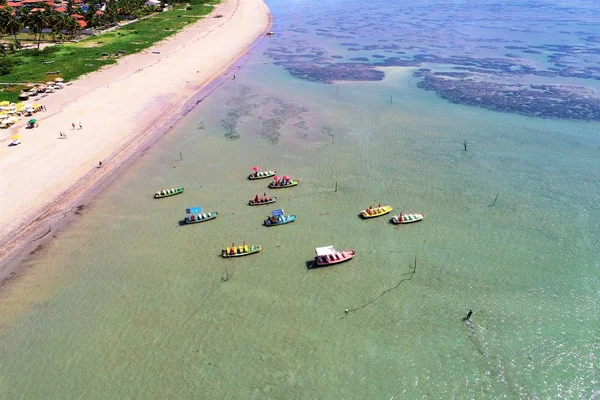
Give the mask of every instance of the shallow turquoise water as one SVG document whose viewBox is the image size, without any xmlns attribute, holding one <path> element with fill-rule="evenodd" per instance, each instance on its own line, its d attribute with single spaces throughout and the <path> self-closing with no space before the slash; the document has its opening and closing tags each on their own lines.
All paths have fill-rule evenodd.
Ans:
<svg viewBox="0 0 600 400">
<path fill-rule="evenodd" d="M 535 119 L 451 104 L 410 84 L 410 70 L 392 68 L 384 81 L 325 85 L 292 78 L 262 54 L 272 43 L 264 39 L 233 80 L 223 85 L 85 208 L 75 222 L 26 264 L 34 267 L 6 291 L 0 304 L 0 388 L 7 398 L 476 398 L 591 398 L 597 395 L 599 342 L 598 263 L 598 124 Z M 266 190 L 267 181 L 249 182 L 245 178 L 254 164 L 301 180 L 299 187 L 269 192 L 281 199 L 271 207 L 246 207 L 247 200 Z M 423 223 L 395 228 L 386 217 L 365 221 L 356 216 L 361 209 L 378 202 L 392 205 L 396 212 L 412 210 L 426 213 Z M 357 259 L 336 267 L 307 270 L 315 247 L 329 245 L 357 250 Z M 263 244 L 263 253 L 235 260 L 221 260 L 219 251 L 232 241 Z M 269 210 L 279 207 L 299 216 L 295 223 L 271 229 L 259 226 Z M 187 206 L 219 211 L 216 221 L 179 227 Z M 271 1 L 276 31 L 283 30 L 287 18 L 302 19 L 302 8 L 290 13 L 286 5 Z M 150 195 L 161 186 L 185 185 L 185 194 L 156 201 Z M 471 307 L 475 313 L 468 324 L 460 320 Z M 14 312 L 20 301 L 31 305 Z"/>
</svg>

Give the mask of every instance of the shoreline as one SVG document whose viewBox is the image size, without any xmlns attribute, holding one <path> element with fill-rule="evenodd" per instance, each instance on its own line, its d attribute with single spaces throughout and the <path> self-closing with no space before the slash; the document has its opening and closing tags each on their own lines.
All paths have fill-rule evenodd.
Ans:
<svg viewBox="0 0 600 400">
<path fill-rule="evenodd" d="M 72 220 L 77 211 L 72 212 L 76 207 L 83 206 L 101 189 L 112 182 L 141 155 L 150 148 L 182 118 L 223 83 L 231 72 L 237 70 L 245 61 L 246 56 L 270 28 L 272 23 L 272 18 L 263 0 L 226 0 L 203 19 L 172 37 L 156 44 L 142 53 L 130 56 L 117 65 L 95 72 L 89 75 L 100 75 L 100 82 L 110 78 L 103 75 L 113 75 L 109 85 L 129 79 L 111 70 L 125 64 L 134 64 L 136 57 L 142 58 L 152 54 L 153 48 L 176 45 L 176 49 L 164 57 L 134 72 L 138 73 L 142 71 L 151 72 L 153 67 L 160 67 L 161 62 L 185 55 L 188 46 L 195 45 L 202 48 L 205 44 L 196 43 L 212 34 L 219 36 L 226 27 L 231 31 L 237 22 L 234 17 L 252 8 L 266 18 L 260 24 L 256 23 L 248 33 L 248 40 L 239 45 L 237 51 L 226 59 L 225 63 L 210 70 L 208 74 L 204 74 L 203 79 L 179 96 L 176 102 L 161 102 L 162 93 L 150 96 L 144 101 L 157 102 L 162 105 L 160 112 L 153 118 L 146 118 L 143 125 L 138 127 L 118 148 L 102 158 L 98 155 L 101 149 L 91 155 L 104 161 L 102 169 L 86 166 L 79 169 L 80 174 L 48 201 L 42 202 L 38 197 L 35 211 L 30 211 L 7 229 L 5 221 L 0 229 L 2 236 L 0 243 L 0 290 L 7 283 L 19 276 L 19 265 L 21 261 L 34 254 L 48 240 L 46 236 L 59 230 Z M 210 25 L 212 14 L 223 13 L 224 6 L 229 6 L 230 15 L 226 15 L 217 26 L 190 40 L 183 42 L 179 36 L 189 34 L 201 24 Z M 69 117 L 63 115 L 65 109 L 81 98 L 84 94 L 62 104 L 58 110 L 47 115 L 40 115 L 40 121 L 51 118 Z M 189 87 L 189 77 L 182 75 L 179 81 Z M 235 40 L 239 40 L 239 28 L 234 28 Z M 106 83 L 100 83 L 92 92 L 100 88 Z M 86 75 L 72 84 L 85 80 Z M 74 134 L 86 134 L 85 129 Z M 238 10 L 240 4 L 247 9 Z M 128 119 L 136 119 L 135 115 L 130 115 Z M 7 193 L 3 190 L 2 196 L 6 197 Z M 9 175 L 4 168 L 3 175 Z M 20 126 L 15 129 L 24 129 Z"/>
</svg>

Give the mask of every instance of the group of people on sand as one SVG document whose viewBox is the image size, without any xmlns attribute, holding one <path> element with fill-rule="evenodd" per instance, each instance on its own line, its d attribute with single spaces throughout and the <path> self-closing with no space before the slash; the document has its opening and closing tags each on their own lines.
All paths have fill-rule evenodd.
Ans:
<svg viewBox="0 0 600 400">
<path fill-rule="evenodd" d="M 62 131 L 60 131 L 59 134 L 59 138 L 63 139 L 67 139 L 68 138 L 66 133 Z M 76 128 L 76 126 L 74 122 L 70 125 L 72 126 L 72 130 L 75 130 Z M 78 125 L 79 127 L 79 129 L 83 129 L 82 123 L 80 121 Z M 38 125 L 36 124 L 35 126 L 37 127 Z"/>
<path fill-rule="evenodd" d="M 263 193 L 263 196 L 259 196 L 258 193 L 252 201 L 254 203 L 263 203 L 267 202 L 272 201 L 272 197 L 271 196 L 267 196 L 265 191 L 265 193 Z"/>
<path fill-rule="evenodd" d="M 381 210 L 381 203 L 379 203 L 377 207 L 374 210 L 371 204 L 365 211 L 367 214 L 372 215 L 380 212 Z"/>
<path fill-rule="evenodd" d="M 247 253 L 249 250 L 248 246 L 247 246 L 245 240 L 242 245 L 236 247 L 235 243 L 232 243 L 231 247 L 227 247 L 226 249 L 222 250 L 223 255 L 234 255 L 238 254 Z"/>
</svg>

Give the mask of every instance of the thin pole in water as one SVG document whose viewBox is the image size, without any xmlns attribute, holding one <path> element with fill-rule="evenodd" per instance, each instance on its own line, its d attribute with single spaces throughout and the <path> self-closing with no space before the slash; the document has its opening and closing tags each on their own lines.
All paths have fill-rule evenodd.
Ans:
<svg viewBox="0 0 600 400">
<path fill-rule="evenodd" d="M 183 160 L 182 152 L 180 149 L 180 160 Z"/>
<path fill-rule="evenodd" d="M 391 94 L 390 97 L 390 103 L 393 103 L 393 94 Z"/>
<path fill-rule="evenodd" d="M 338 94 L 339 86 L 338 84 L 336 87 L 336 90 L 335 95 L 337 95 Z"/>
<path fill-rule="evenodd" d="M 335 192 L 339 191 L 338 190 L 338 183 L 336 180 L 335 187 Z"/>
</svg>

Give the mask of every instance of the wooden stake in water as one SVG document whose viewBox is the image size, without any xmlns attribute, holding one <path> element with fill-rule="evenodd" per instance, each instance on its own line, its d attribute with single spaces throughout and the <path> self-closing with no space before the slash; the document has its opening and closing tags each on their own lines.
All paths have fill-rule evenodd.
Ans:
<svg viewBox="0 0 600 400">
<path fill-rule="evenodd" d="M 336 90 L 335 95 L 337 95 L 338 94 L 339 86 L 338 84 L 336 87 Z"/>
<path fill-rule="evenodd" d="M 182 155 L 182 151 L 180 149 L 180 158 L 181 162 L 183 159 Z"/>
<path fill-rule="evenodd" d="M 335 192 L 339 191 L 338 190 L 338 182 L 336 182 L 335 185 Z"/>
<path fill-rule="evenodd" d="M 390 97 L 390 103 L 393 103 L 393 94 L 391 94 Z"/>
<path fill-rule="evenodd" d="M 335 142 L 335 137 L 333 133 L 331 134 L 332 138 L 332 144 L 336 143 Z"/>
<path fill-rule="evenodd" d="M 467 143 L 466 139 L 463 143 L 464 148 L 463 152 L 464 150 L 466 153 L 467 149 Z"/>
</svg>

